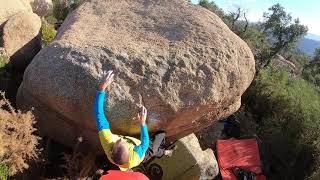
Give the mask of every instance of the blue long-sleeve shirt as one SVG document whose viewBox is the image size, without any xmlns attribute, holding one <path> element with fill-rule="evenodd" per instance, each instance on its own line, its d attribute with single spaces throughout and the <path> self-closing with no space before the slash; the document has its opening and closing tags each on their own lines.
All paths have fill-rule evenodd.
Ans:
<svg viewBox="0 0 320 180">
<path fill-rule="evenodd" d="M 107 155 L 109 160 L 112 162 L 110 151 L 112 149 L 113 143 L 117 141 L 121 137 L 117 135 L 111 133 L 110 126 L 110 125 L 104 113 L 104 103 L 105 97 L 108 98 L 108 94 L 103 91 L 98 91 L 96 95 L 96 98 L 94 108 L 94 113 L 97 127 L 99 134 L 100 141 L 104 150 Z M 138 145 L 137 146 L 131 143 L 128 143 L 129 151 L 129 160 L 128 164 L 124 165 L 117 165 L 119 166 L 121 170 L 126 170 L 126 169 L 134 167 L 138 165 L 143 161 L 144 157 L 145 154 L 149 146 L 149 137 L 147 125 L 146 124 L 142 126 L 141 127 L 141 136 L 140 138 L 141 142 L 138 140 L 132 137 L 126 137 L 129 138 Z"/>
</svg>

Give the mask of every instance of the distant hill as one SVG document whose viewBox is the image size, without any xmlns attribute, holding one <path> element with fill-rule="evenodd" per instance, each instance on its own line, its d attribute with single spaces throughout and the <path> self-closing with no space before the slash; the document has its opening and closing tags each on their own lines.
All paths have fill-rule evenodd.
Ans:
<svg viewBox="0 0 320 180">
<path fill-rule="evenodd" d="M 314 40 L 319 41 L 320 41 L 320 36 L 319 35 L 311 34 L 308 33 L 305 37 L 305 38 Z"/>
<path fill-rule="evenodd" d="M 320 48 L 320 36 L 309 34 L 299 40 L 298 49 L 301 50 L 303 52 L 307 53 L 308 55 L 313 56 L 314 54 L 314 52 L 316 48 Z"/>
</svg>

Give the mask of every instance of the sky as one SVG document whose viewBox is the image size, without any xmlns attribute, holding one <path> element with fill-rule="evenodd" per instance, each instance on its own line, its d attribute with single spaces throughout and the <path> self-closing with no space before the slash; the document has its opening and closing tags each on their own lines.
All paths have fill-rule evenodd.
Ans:
<svg viewBox="0 0 320 180">
<path fill-rule="evenodd" d="M 300 19 L 301 24 L 307 25 L 309 30 L 308 33 L 314 34 L 320 36 L 320 0 L 214 0 L 215 3 L 226 12 L 234 12 L 239 7 L 243 8 L 246 12 L 249 21 L 256 22 L 262 19 L 263 12 L 266 12 L 273 4 L 280 3 L 284 7 L 287 12 L 291 13 L 292 17 Z M 192 0 L 193 3 L 198 4 L 198 0 Z"/>
</svg>

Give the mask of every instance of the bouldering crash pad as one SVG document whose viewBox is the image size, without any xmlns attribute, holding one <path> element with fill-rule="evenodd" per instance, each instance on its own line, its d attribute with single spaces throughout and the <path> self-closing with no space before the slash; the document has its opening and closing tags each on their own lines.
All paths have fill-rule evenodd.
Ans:
<svg viewBox="0 0 320 180">
<path fill-rule="evenodd" d="M 257 174 L 256 179 L 259 180 L 264 180 L 267 178 L 262 175 L 262 166 L 260 160 L 259 150 L 258 145 L 255 139 L 248 139 L 244 140 L 217 140 L 217 157 L 221 175 L 223 180 L 238 180 L 232 170 L 237 167 L 245 170 L 253 172 Z"/>
</svg>

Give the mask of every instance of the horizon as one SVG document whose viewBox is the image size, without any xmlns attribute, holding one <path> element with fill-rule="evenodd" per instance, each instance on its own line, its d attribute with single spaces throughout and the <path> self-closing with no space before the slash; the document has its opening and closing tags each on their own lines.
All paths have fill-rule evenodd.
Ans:
<svg viewBox="0 0 320 180">
<path fill-rule="evenodd" d="M 320 23 L 317 23 L 317 17 L 320 17 L 320 12 L 318 8 L 320 7 L 320 1 L 316 0 L 309 0 L 307 3 L 302 1 L 296 0 L 290 0 L 292 1 L 286 0 L 214 0 L 215 3 L 226 12 L 234 12 L 239 7 L 243 8 L 247 14 L 247 17 L 250 22 L 257 22 L 263 20 L 263 12 L 268 11 L 268 8 L 277 3 L 281 4 L 285 9 L 285 11 L 291 14 L 294 19 L 299 18 L 301 24 L 308 26 L 308 34 L 316 35 L 320 37 Z M 194 4 L 198 4 L 199 0 L 190 0 Z M 213 0 L 209 0 L 210 3 Z"/>
</svg>

